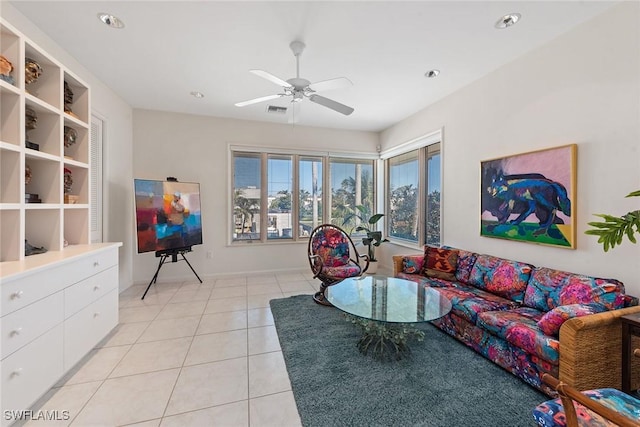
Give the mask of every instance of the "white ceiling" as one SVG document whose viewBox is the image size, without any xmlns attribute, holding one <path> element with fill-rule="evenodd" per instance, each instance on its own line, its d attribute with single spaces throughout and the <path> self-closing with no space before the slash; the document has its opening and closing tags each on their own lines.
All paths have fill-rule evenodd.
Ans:
<svg viewBox="0 0 640 427">
<path fill-rule="evenodd" d="M 241 108 L 233 106 L 237 102 L 281 92 L 281 88 L 248 72 L 249 69 L 263 69 L 285 80 L 295 76 L 295 59 L 288 46 L 292 40 L 302 40 L 308 46 L 301 57 L 300 76 L 313 82 L 344 76 L 354 82 L 352 87 L 320 94 L 355 108 L 353 115 L 345 116 L 305 100 L 299 105 L 298 124 L 334 128 L 379 131 L 405 118 L 523 54 L 545 43 L 612 6 L 614 2 L 570 1 L 408 1 L 293 1 L 228 2 L 212 1 L 12 1 L 13 5 L 133 107 L 232 118 L 287 123 L 292 117 L 266 113 L 267 105 L 291 106 L 287 98 Z M 522 13 L 519 24 L 505 30 L 496 30 L 493 25 L 502 15 L 512 12 Z M 111 29 L 97 19 L 98 11 L 117 15 L 127 26 L 121 30 Z M 424 78 L 424 73 L 433 67 L 441 70 L 440 77 L 433 79 Z M 198 90 L 206 96 L 198 100 L 189 94 Z"/>
</svg>

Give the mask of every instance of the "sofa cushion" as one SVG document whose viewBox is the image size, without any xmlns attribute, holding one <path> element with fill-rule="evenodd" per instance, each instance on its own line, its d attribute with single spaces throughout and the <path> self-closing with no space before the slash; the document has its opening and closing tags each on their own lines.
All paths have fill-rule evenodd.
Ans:
<svg viewBox="0 0 640 427">
<path fill-rule="evenodd" d="M 425 250 L 422 274 L 426 276 L 439 278 L 454 281 L 456 280 L 455 274 L 457 262 L 458 254 L 457 250 L 425 246 Z"/>
<path fill-rule="evenodd" d="M 452 304 L 452 308 L 451 312 L 468 321 L 475 324 L 479 313 L 488 311 L 505 310 L 511 309 L 517 307 L 516 303 L 512 301 L 476 288 L 460 285 L 459 287 L 439 288 L 438 290 L 442 295 L 450 300 Z"/>
<path fill-rule="evenodd" d="M 410 274 L 418 274 L 422 271 L 423 265 L 424 255 L 412 255 L 410 256 L 404 256 L 402 259 L 402 272 Z"/>
<path fill-rule="evenodd" d="M 529 307 L 522 307 L 506 311 L 495 311 L 480 313 L 478 317 L 477 325 L 487 330 L 497 336 L 518 347 L 551 363 L 555 364 L 559 363 L 559 340 L 546 334 L 541 331 L 537 324 L 544 314 L 543 312 Z"/>
<path fill-rule="evenodd" d="M 483 254 L 478 256 L 476 260 L 469 276 L 469 284 L 520 303 L 523 301 L 527 286 L 533 266 L 525 263 L 503 259 L 498 257 Z"/>
<path fill-rule="evenodd" d="M 457 287 L 462 285 L 458 283 L 442 279 L 422 276 L 421 274 L 412 274 L 399 272 L 396 276 L 398 278 L 407 280 L 412 281 L 421 285 L 429 287 L 443 288 L 452 287 Z"/>
<path fill-rule="evenodd" d="M 590 303 L 588 304 L 575 304 L 560 306 L 544 314 L 537 324 L 540 329 L 547 335 L 558 335 L 560 328 L 565 321 L 575 317 L 579 317 L 602 312 L 607 311 L 607 307 L 605 305 L 598 303 Z"/>
<path fill-rule="evenodd" d="M 337 278 L 347 278 L 357 276 L 361 273 L 361 267 L 354 263 L 350 263 L 342 266 L 328 267 L 322 267 L 321 271 L 323 275 L 332 277 Z"/>
<path fill-rule="evenodd" d="M 623 284 L 617 280 L 596 278 L 542 267 L 535 267 L 525 293 L 524 305 L 547 312 L 559 306 L 584 303 L 602 303 L 609 309 L 623 308 L 625 301 Z"/>
<path fill-rule="evenodd" d="M 469 251 L 463 250 L 458 250 L 458 258 L 456 270 L 455 275 L 457 280 L 462 283 L 468 283 L 471 272 L 474 265 L 476 261 L 478 254 Z"/>
</svg>

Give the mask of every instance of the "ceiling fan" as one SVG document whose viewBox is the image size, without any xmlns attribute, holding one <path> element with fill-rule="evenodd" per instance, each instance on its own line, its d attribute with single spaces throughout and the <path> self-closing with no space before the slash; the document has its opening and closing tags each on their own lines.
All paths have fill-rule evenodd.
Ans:
<svg viewBox="0 0 640 427">
<path fill-rule="evenodd" d="M 242 107 L 262 102 L 287 96 L 293 97 L 291 102 L 300 102 L 306 97 L 311 101 L 345 115 L 350 115 L 354 110 L 353 108 L 328 98 L 318 95 L 317 92 L 342 88 L 352 86 L 352 82 L 348 79 L 344 77 L 340 77 L 313 83 L 306 79 L 300 78 L 299 71 L 299 59 L 306 45 L 302 42 L 298 41 L 294 41 L 290 43 L 290 47 L 296 59 L 296 77 L 286 80 L 277 77 L 270 73 L 263 70 L 255 69 L 250 70 L 251 73 L 277 84 L 283 88 L 283 93 L 279 93 L 274 95 L 270 95 L 236 103 L 235 106 Z"/>
</svg>

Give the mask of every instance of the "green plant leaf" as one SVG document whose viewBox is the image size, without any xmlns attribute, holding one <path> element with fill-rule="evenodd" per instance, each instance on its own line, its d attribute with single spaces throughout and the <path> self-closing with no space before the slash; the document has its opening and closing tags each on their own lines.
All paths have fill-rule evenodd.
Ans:
<svg viewBox="0 0 640 427">
<path fill-rule="evenodd" d="M 384 215 L 379 213 L 374 215 L 369 218 L 368 223 L 372 225 L 377 223 Z"/>
<path fill-rule="evenodd" d="M 626 196 L 624 197 L 639 197 L 640 195 L 640 190 L 638 190 L 633 192 L 632 192 Z"/>
</svg>

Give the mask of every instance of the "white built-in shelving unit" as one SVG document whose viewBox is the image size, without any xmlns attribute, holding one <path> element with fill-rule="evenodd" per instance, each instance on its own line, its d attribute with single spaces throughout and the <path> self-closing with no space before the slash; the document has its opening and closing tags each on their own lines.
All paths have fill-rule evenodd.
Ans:
<svg viewBox="0 0 640 427">
<path fill-rule="evenodd" d="M 122 243 L 90 243 L 90 90 L 88 85 L 9 24 L 0 18 L 0 54 L 13 64 L 12 83 L 0 79 L 0 402 L 3 415 L 28 409 L 115 327 L 118 321 L 118 248 Z M 28 85 L 25 81 L 25 58 L 34 59 L 42 68 L 42 76 Z M 28 108 L 36 112 L 38 125 L 27 133 L 25 115 Z M 64 127 L 75 129 L 75 144 L 64 147 Z M 73 102 L 69 105 L 71 113 L 65 112 L 64 97 L 65 82 L 73 93 Z M 71 172 L 73 182 L 70 192 L 65 196 L 64 176 L 66 168 Z M 33 246 L 47 248 L 45 253 L 25 255 L 26 242 Z M 28 203 L 25 193 L 37 194 L 41 203 Z M 0 421 L 1 427 L 13 423 L 16 419 L 4 416 Z M 27 148 L 26 139 L 38 145 L 38 149 Z M 27 168 L 32 172 L 30 182 L 25 177 Z"/>
<path fill-rule="evenodd" d="M 89 208 L 90 90 L 88 85 L 57 61 L 5 22 L 0 21 L 0 53 L 12 63 L 14 84 L 0 80 L 0 217 L 1 227 L 0 262 L 22 260 L 25 256 L 25 241 L 36 247 L 43 247 L 50 251 L 62 251 L 66 245 L 80 245 L 89 243 Z M 37 80 L 29 84 L 25 84 L 25 58 L 33 58 L 42 68 L 42 73 Z M 27 132 L 25 128 L 25 113 L 27 106 L 37 113 L 37 127 Z M 73 203 L 64 195 L 64 168 L 71 171 L 73 182 L 71 192 Z M 71 88 L 74 95 L 70 114 L 64 111 L 64 82 Z M 64 139 L 64 126 L 75 129 L 77 136 L 75 144 L 65 148 Z M 24 195 L 29 193 L 38 195 L 42 203 L 27 203 Z M 39 150 L 27 148 L 25 143 L 26 139 L 39 145 Z M 25 172 L 27 166 L 31 171 L 31 181 L 26 185 Z"/>
</svg>

